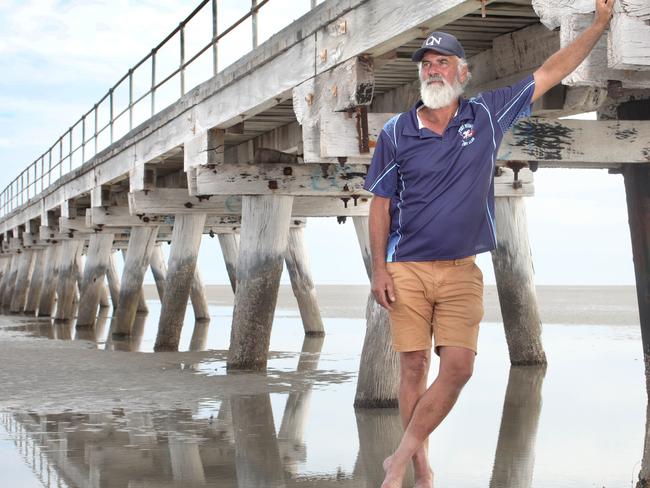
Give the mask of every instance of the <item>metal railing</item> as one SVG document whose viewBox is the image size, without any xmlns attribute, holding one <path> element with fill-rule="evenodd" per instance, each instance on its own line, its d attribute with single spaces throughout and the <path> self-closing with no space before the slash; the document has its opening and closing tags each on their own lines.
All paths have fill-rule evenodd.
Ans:
<svg viewBox="0 0 650 488">
<path fill-rule="evenodd" d="M 252 50 L 258 46 L 258 17 L 260 9 L 272 0 L 252 0 L 250 9 L 222 32 L 218 32 L 218 0 L 202 0 L 200 4 L 169 34 L 110 88 L 107 93 L 35 161 L 18 175 L 0 194 L 0 218 L 26 203 L 59 179 L 93 157 L 116 140 L 116 126 L 128 116 L 128 128 L 118 138 L 133 129 L 136 109 L 150 97 L 148 115 L 140 123 L 153 116 L 168 104 L 156 109 L 156 93 L 166 84 L 178 76 L 180 89 L 179 94 L 171 103 L 186 94 L 186 69 L 211 49 L 212 77 L 219 73 L 219 41 L 232 32 L 250 18 L 251 22 Z M 212 38 L 188 58 L 186 50 L 186 29 L 190 21 L 206 9 L 210 9 L 212 24 Z M 161 79 L 157 79 L 157 60 L 162 50 L 170 45 L 174 37 L 178 37 L 179 62 L 173 70 Z M 150 62 L 150 72 L 148 87 L 143 93 L 136 97 L 134 88 L 136 72 L 144 70 Z M 116 110 L 116 99 L 118 91 L 125 83 L 127 92 L 128 102 L 122 110 Z M 102 110 L 108 110 L 106 123 L 102 121 Z M 314 8 L 319 1 L 310 0 L 310 8 Z"/>
</svg>

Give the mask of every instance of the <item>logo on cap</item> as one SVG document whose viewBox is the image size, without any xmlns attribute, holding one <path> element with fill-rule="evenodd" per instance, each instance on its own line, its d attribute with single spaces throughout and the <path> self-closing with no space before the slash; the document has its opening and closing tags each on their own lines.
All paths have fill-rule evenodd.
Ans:
<svg viewBox="0 0 650 488">
<path fill-rule="evenodd" d="M 440 37 L 436 37 L 432 36 L 428 38 L 426 42 L 426 46 L 440 45 L 442 40 L 442 38 Z"/>
</svg>

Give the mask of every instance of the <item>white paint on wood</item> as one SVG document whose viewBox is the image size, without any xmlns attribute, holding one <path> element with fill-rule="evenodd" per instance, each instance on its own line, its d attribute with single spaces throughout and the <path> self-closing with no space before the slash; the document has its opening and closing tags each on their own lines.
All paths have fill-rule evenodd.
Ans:
<svg viewBox="0 0 650 488">
<path fill-rule="evenodd" d="M 62 242 L 61 258 L 58 276 L 57 293 L 57 305 L 55 315 L 55 319 L 60 320 L 70 320 L 74 318 L 74 302 L 76 297 L 77 269 L 77 258 L 80 254 L 82 250 L 84 241 L 79 239 L 72 239 Z"/>
<path fill-rule="evenodd" d="M 231 233 L 233 234 L 218 234 L 219 241 L 223 256 L 226 269 L 231 285 L 233 292 L 236 292 L 236 272 L 239 249 L 239 234 Z"/>
<path fill-rule="evenodd" d="M 298 304 L 304 328 L 305 334 L 310 335 L 324 335 L 325 332 L 318 304 L 315 286 L 311 274 L 309 257 L 304 239 L 304 231 L 302 227 L 289 228 L 288 244 L 285 253 L 285 262 L 290 278 L 292 289 Z"/>
<path fill-rule="evenodd" d="M 561 25 L 562 18 L 574 14 L 578 14 L 593 13 L 595 9 L 595 4 L 593 0 L 532 0 L 532 5 L 540 20 L 548 29 L 555 29 Z"/>
<path fill-rule="evenodd" d="M 354 403 L 356 407 L 393 407 L 397 405 L 399 382 L 399 361 L 397 353 L 392 348 L 388 313 L 375 300 L 371 292 L 368 298 L 366 313 L 366 321 L 367 327 L 360 362 L 356 394 Z M 372 274 L 368 222 L 368 217 L 355 217 L 355 228 L 363 258 L 370 280 Z"/>
<path fill-rule="evenodd" d="M 98 233 L 91 236 L 88 251 L 88 257 L 84 268 L 76 326 L 78 327 L 91 326 L 95 323 L 102 290 L 105 291 L 104 282 L 104 278 L 107 272 L 114 238 L 113 234 L 107 233 Z"/>
<path fill-rule="evenodd" d="M 292 202 L 292 197 L 287 196 L 267 195 L 265 196 L 247 196 L 243 198 L 241 241 L 237 265 L 237 280 L 230 346 L 227 363 L 229 369 L 266 369 L 270 336 L 283 262 L 283 257 L 287 244 Z"/>
<path fill-rule="evenodd" d="M 37 312 L 40 300 L 41 292 L 45 275 L 46 262 L 47 258 L 47 249 L 43 249 L 34 251 L 35 259 L 34 269 L 31 280 L 27 299 L 24 311 L 28 314 L 33 315 Z"/>
<path fill-rule="evenodd" d="M 608 38 L 608 63 L 610 68 L 625 70 L 650 70 L 650 0 L 619 0 L 615 5 L 615 13 L 610 25 L 610 34 Z"/>
<path fill-rule="evenodd" d="M 256 166 L 244 165 L 224 165 L 216 169 L 198 168 L 197 173 L 197 186 L 200 194 L 209 195 L 213 194 L 232 195 L 262 195 L 323 196 L 333 196 L 350 197 L 354 194 L 361 195 L 368 193 L 362 189 L 367 168 L 363 165 L 352 164 L 306 165 L 285 165 L 261 164 Z"/>
<path fill-rule="evenodd" d="M 177 351 L 186 309 L 192 285 L 195 278 L 196 263 L 203 229 L 205 223 L 206 213 L 196 213 L 192 215 L 176 215 L 168 264 L 168 268 L 161 308 L 158 332 L 154 349 L 158 351 Z"/>
<path fill-rule="evenodd" d="M 167 264 L 165 260 L 162 248 L 162 244 L 158 243 L 155 246 L 152 252 L 150 263 L 152 273 L 156 286 L 159 298 L 161 303 L 164 295 L 165 282 L 167 274 Z"/>
<path fill-rule="evenodd" d="M 119 298 L 115 315 L 115 326 L 113 330 L 114 335 L 123 336 L 130 335 L 141 296 L 142 285 L 145 272 L 149 264 L 152 251 L 155 244 L 158 227 L 137 227 L 132 229 L 121 281 Z"/>
<path fill-rule="evenodd" d="M 47 255 L 43 286 L 41 292 L 38 309 L 38 315 L 42 317 L 47 316 L 52 316 L 54 306 L 56 287 L 59 277 L 59 269 L 63 247 L 63 243 L 54 244 L 47 248 Z"/>
<path fill-rule="evenodd" d="M 115 252 L 112 250 L 109 257 L 106 273 L 109 291 L 114 313 L 116 310 L 119 302 L 120 288 L 120 278 L 117 269 L 117 265 L 115 261 Z"/>
<path fill-rule="evenodd" d="M 650 75 L 644 71 L 619 70 L 608 67 L 608 45 L 607 36 L 603 35 L 589 55 L 578 67 L 575 71 L 563 80 L 563 84 L 575 86 L 592 86 L 607 87 L 609 80 L 619 80 L 624 88 L 650 88 Z M 561 46 L 567 46 L 592 23 L 593 15 L 588 14 L 563 15 L 560 32 Z"/>
<path fill-rule="evenodd" d="M 210 316 L 208 304 L 206 296 L 205 288 L 201 274 L 198 267 L 195 267 L 195 271 L 190 291 L 190 299 L 193 309 L 195 320 L 200 321 L 205 321 L 210 319 Z"/>
<path fill-rule="evenodd" d="M 495 218 L 497 229 L 497 248 L 492 254 L 496 280 L 511 364 L 518 365 L 545 364 L 546 359 L 541 340 L 541 325 L 534 282 L 534 269 L 528 236 L 525 203 L 521 198 L 501 198 L 495 202 Z"/>
<path fill-rule="evenodd" d="M 35 264 L 34 251 L 24 250 L 20 256 L 18 273 L 17 274 L 15 287 L 10 307 L 10 311 L 13 313 L 20 313 L 24 310 Z"/>
<path fill-rule="evenodd" d="M 88 209 L 93 217 L 93 225 L 113 226 L 126 225 L 132 222 L 138 225 L 144 225 L 153 222 L 167 222 L 167 215 L 173 214 L 194 213 L 198 211 L 203 211 L 222 216 L 241 216 L 242 196 L 237 194 L 231 195 L 213 195 L 208 198 L 199 198 L 188 195 L 187 190 L 172 188 L 160 188 L 153 191 L 146 192 L 142 191 L 129 193 L 129 208 L 123 207 L 108 207 L 104 209 Z M 310 197 L 295 197 L 292 210 L 292 217 L 321 217 L 367 215 L 369 208 L 369 200 L 365 196 L 355 200 L 350 198 L 345 200 L 338 197 L 319 196 L 318 198 Z"/>
</svg>

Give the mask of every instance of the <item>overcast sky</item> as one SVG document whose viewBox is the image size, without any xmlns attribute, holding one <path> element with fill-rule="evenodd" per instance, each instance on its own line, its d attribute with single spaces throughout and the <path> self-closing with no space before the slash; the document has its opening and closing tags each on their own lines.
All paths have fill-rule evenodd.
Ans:
<svg viewBox="0 0 650 488">
<path fill-rule="evenodd" d="M 21 170 L 36 159 L 103 96 L 110 87 L 186 17 L 200 1 L 196 0 L 0 0 L 0 104 L 0 185 L 3 189 Z M 622 176 L 598 170 L 557 170 L 541 169 L 535 175 L 536 197 L 527 199 L 528 223 L 537 284 L 569 284 L 610 285 L 635 284 Z M 339 226 L 334 219 L 310 219 L 307 226 L 307 238 L 315 283 L 367 283 L 352 222 Z M 272 0 L 260 13 L 260 39 L 266 39 L 273 31 L 303 14 L 309 8 L 309 0 Z M 223 283 L 227 280 L 217 241 L 205 236 L 198 261 L 206 283 Z M 246 25 L 229 42 L 224 42 L 219 56 L 224 66 L 234 60 L 251 44 L 244 42 Z M 249 7 L 246 0 L 220 0 L 220 27 L 225 27 Z M 205 29 L 197 27 L 187 39 L 188 46 L 197 46 L 210 34 L 206 16 Z M 495 283 L 489 254 L 479 258 L 487 283 Z M 197 69 L 189 83 L 198 82 L 205 74 Z"/>
</svg>

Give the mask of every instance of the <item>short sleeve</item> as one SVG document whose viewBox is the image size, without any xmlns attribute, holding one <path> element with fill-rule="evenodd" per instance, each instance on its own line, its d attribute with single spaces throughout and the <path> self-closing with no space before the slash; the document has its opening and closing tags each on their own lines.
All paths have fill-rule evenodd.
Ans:
<svg viewBox="0 0 650 488">
<path fill-rule="evenodd" d="M 385 126 L 379 135 L 369 170 L 364 183 L 364 189 L 379 196 L 389 198 L 393 197 L 397 191 L 397 178 L 396 145 L 396 140 L 390 135 Z"/>
<path fill-rule="evenodd" d="M 533 75 L 529 76 L 518 82 L 513 85 L 481 93 L 479 97 L 484 99 L 501 130 L 505 134 L 519 118 L 530 116 L 531 112 L 532 97 L 535 89 L 535 83 Z"/>
</svg>

